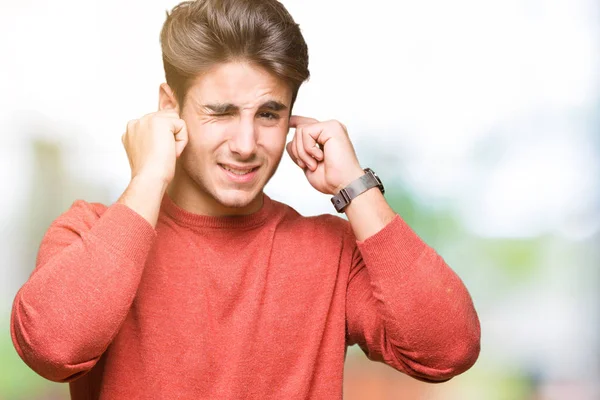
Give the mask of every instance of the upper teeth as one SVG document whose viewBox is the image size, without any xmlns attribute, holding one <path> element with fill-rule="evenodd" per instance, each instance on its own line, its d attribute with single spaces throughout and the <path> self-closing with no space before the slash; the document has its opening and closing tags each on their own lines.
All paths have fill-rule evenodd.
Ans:
<svg viewBox="0 0 600 400">
<path fill-rule="evenodd" d="M 253 168 L 243 170 L 235 169 L 232 168 L 227 166 L 223 166 L 223 168 L 235 174 L 239 175 L 243 175 L 248 173 L 253 170 L 251 169 Z"/>
</svg>

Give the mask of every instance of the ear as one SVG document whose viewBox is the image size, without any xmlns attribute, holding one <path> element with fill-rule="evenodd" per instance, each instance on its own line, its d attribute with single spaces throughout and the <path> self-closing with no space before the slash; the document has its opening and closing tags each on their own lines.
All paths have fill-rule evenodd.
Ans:
<svg viewBox="0 0 600 400">
<path fill-rule="evenodd" d="M 159 108 L 158 106 L 159 111 L 166 110 L 176 110 L 179 115 L 179 107 L 175 96 L 173 92 L 167 83 L 161 83 L 159 90 Z"/>
</svg>

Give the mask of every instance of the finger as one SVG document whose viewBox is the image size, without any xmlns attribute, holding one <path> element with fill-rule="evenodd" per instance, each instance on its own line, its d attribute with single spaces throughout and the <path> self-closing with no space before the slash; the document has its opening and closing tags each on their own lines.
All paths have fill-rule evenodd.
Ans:
<svg viewBox="0 0 600 400">
<path fill-rule="evenodd" d="M 294 115 L 290 117 L 289 122 L 289 126 L 293 128 L 297 128 L 299 125 L 310 124 L 318 123 L 319 121 L 313 118 L 306 117 Z"/>
<path fill-rule="evenodd" d="M 304 170 L 305 166 L 299 158 L 296 151 L 296 146 L 294 141 L 292 139 L 286 146 L 288 153 L 293 162 L 301 168 Z"/>
<path fill-rule="evenodd" d="M 324 152 L 320 149 L 318 144 L 314 138 L 307 133 L 302 128 L 302 137 L 305 151 L 315 159 L 319 161 L 323 161 L 324 157 Z"/>
<path fill-rule="evenodd" d="M 165 118 L 170 119 L 179 119 L 180 117 L 176 110 L 170 109 L 166 109 L 164 110 L 163 110 L 152 112 L 146 114 L 140 118 L 138 119 L 141 121 L 153 121 L 160 120 Z"/>
<path fill-rule="evenodd" d="M 157 112 L 155 113 L 157 114 L 165 116 L 174 116 L 178 118 L 180 117 L 180 115 L 176 109 L 164 109 Z"/>
<path fill-rule="evenodd" d="M 183 120 L 178 120 L 182 122 L 178 122 L 174 123 L 176 132 L 175 132 L 174 136 L 176 143 L 176 157 L 179 157 L 188 143 L 189 138 L 186 125 Z"/>
<path fill-rule="evenodd" d="M 311 125 L 303 126 L 302 129 L 304 132 L 304 137 L 309 136 L 319 145 L 323 148 L 328 140 L 334 135 L 335 128 L 326 123 L 319 123 L 313 124 Z"/>
<path fill-rule="evenodd" d="M 295 162 L 300 168 L 305 169 L 306 165 L 302 160 L 298 153 L 297 148 L 297 134 L 295 134 L 293 139 L 291 143 L 291 146 L 294 157 L 292 158 L 296 161 Z"/>
<path fill-rule="evenodd" d="M 303 131 L 302 133 L 303 128 L 297 128 L 295 137 L 297 153 L 301 161 L 303 161 L 305 165 L 307 165 L 312 172 L 317 168 L 317 163 L 314 158 L 306 152 L 304 145 L 303 136 L 304 138 Z"/>
<path fill-rule="evenodd" d="M 128 120 L 126 127 L 126 133 L 134 131 L 136 124 L 140 121 L 136 119 L 134 119 L 129 121 Z"/>
</svg>

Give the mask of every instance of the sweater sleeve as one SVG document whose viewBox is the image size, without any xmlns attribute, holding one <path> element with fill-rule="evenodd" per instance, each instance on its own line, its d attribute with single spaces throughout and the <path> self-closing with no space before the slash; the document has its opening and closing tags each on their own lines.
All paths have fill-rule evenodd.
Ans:
<svg viewBox="0 0 600 400">
<path fill-rule="evenodd" d="M 386 363 L 394 368 L 418 379 L 429 382 L 443 382 L 469 369 L 476 361 L 480 348 L 480 324 L 470 296 L 460 279 L 434 250 L 422 241 L 412 229 L 397 215 L 389 224 L 376 234 L 362 242 L 356 242 L 347 291 L 347 335 L 348 345 L 358 344 L 369 359 Z"/>
<path fill-rule="evenodd" d="M 117 203 L 109 207 L 100 215 L 89 202 L 76 201 L 69 210 L 54 221 L 44 236 L 38 252 L 35 270 L 17 293 L 13 303 L 10 328 L 13 343 L 19 355 L 27 365 L 40 375 L 52 381 L 63 382 L 71 381 L 90 370 L 101 356 L 117 333 L 130 308 L 140 281 L 145 261 L 156 235 L 155 231 L 149 223 L 127 206 Z"/>
</svg>

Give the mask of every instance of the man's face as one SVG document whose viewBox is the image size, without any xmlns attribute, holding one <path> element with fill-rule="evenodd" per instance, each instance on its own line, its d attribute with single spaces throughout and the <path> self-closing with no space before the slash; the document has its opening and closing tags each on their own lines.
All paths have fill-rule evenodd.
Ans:
<svg viewBox="0 0 600 400">
<path fill-rule="evenodd" d="M 215 215 L 224 214 L 246 214 L 256 211 L 262 205 L 262 197 L 258 196 L 275 171 L 282 157 L 287 135 L 292 94 L 289 86 L 261 68 L 247 63 L 227 63 L 216 66 L 198 78 L 188 91 L 185 104 L 180 116 L 186 123 L 189 141 L 178 161 L 177 170 L 174 180 L 179 187 L 177 191 L 189 200 L 200 201 L 208 208 L 204 212 Z"/>
</svg>

